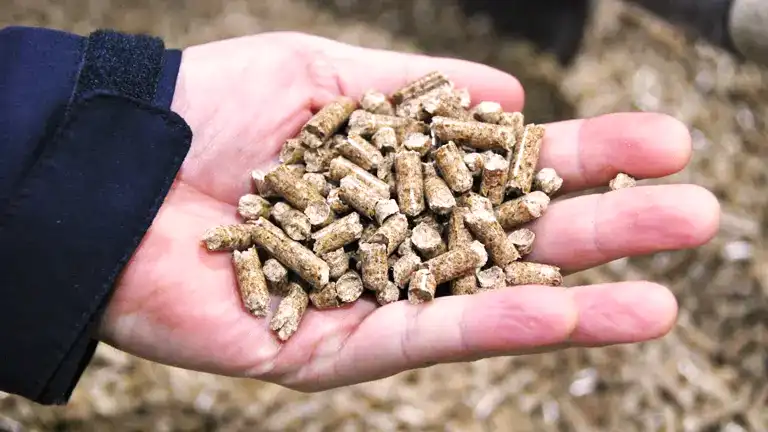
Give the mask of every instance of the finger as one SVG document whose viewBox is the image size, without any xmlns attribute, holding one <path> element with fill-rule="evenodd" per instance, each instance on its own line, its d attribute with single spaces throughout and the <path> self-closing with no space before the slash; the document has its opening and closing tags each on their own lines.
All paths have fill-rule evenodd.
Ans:
<svg viewBox="0 0 768 432">
<path fill-rule="evenodd" d="M 551 345 L 544 345 L 516 352 L 521 355 L 545 353 L 575 347 L 597 347 L 629 343 L 637 343 L 656 339 L 665 335 L 670 331 L 677 319 L 678 305 L 675 297 L 666 287 L 645 281 L 624 282 L 589 285 L 570 288 L 568 292 L 578 311 L 578 321 L 568 340 Z"/>
<path fill-rule="evenodd" d="M 569 340 L 571 346 L 600 346 L 616 344 L 643 342 L 661 337 L 670 331 L 676 320 L 678 307 L 675 297 L 667 288 L 650 282 L 625 282 L 605 284 L 591 285 L 572 288 L 569 292 L 579 312 L 579 321 Z"/>
<path fill-rule="evenodd" d="M 500 355 L 566 341 L 575 327 L 578 314 L 572 298 L 565 289 L 553 287 L 530 286 L 512 288 L 469 296 L 441 297 L 428 304 L 413 306 L 404 300 L 376 310 L 364 320 L 354 332 L 335 348 L 332 354 L 317 362 L 317 356 L 293 377 L 288 384 L 303 390 L 311 391 L 386 377 L 404 370 L 417 368 L 439 362 L 457 361 L 466 357 Z"/>
<path fill-rule="evenodd" d="M 637 112 L 609 114 L 587 119 L 563 121 L 546 125 L 546 132 L 540 155 L 538 168 L 553 167 L 564 180 L 561 193 L 606 185 L 620 171 L 640 179 L 661 177 L 676 173 L 685 167 L 691 156 L 691 137 L 685 125 L 672 117 L 662 114 Z"/>
<path fill-rule="evenodd" d="M 512 76 L 492 67 L 464 60 L 360 47 L 346 44 L 325 38 L 297 33 L 273 33 L 271 37 L 284 43 L 297 53 L 296 59 L 305 62 L 309 80 L 320 90 L 325 90 L 328 94 L 324 97 L 317 96 L 320 106 L 338 93 L 354 98 L 359 98 L 366 91 L 373 88 L 388 94 L 407 83 L 433 71 L 442 71 L 456 84 L 457 88 L 466 88 L 470 91 L 473 101 L 490 100 L 498 102 L 508 111 L 521 111 L 524 103 L 524 93 L 520 82 Z"/>
<path fill-rule="evenodd" d="M 587 195 L 569 199 L 552 204 L 541 218 L 529 226 L 536 234 L 533 252 L 525 259 L 560 266 L 564 272 L 574 272 L 609 262 L 619 258 L 670 250 L 676 250 L 697 247 L 709 241 L 718 232 L 720 211 L 719 203 L 711 193 L 703 188 L 691 185 L 658 185 L 622 189 L 602 194 Z"/>
</svg>

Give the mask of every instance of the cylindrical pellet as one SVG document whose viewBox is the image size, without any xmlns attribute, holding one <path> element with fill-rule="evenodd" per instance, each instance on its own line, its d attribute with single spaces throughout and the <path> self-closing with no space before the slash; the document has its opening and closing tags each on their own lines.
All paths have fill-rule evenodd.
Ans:
<svg viewBox="0 0 768 432">
<path fill-rule="evenodd" d="M 407 285 L 413 273 L 418 270 L 420 265 L 422 262 L 421 258 L 416 254 L 412 253 L 403 256 L 396 260 L 392 267 L 393 273 L 393 278 L 396 285 L 400 288 L 405 288 Z"/>
<path fill-rule="evenodd" d="M 404 101 L 412 98 L 420 96 L 435 89 L 442 87 L 452 88 L 453 87 L 449 79 L 444 73 L 437 71 L 433 71 L 407 83 L 403 86 L 392 93 L 391 98 L 395 104 L 400 104 Z"/>
<path fill-rule="evenodd" d="M 264 249 L 272 256 L 313 286 L 317 288 L 322 287 L 329 282 L 329 265 L 301 244 L 291 239 L 279 228 L 263 217 L 252 223 L 253 231 L 253 239 L 256 244 Z"/>
<path fill-rule="evenodd" d="M 388 257 L 385 245 L 377 243 L 363 243 L 359 246 L 362 264 L 361 268 L 363 285 L 367 289 L 373 291 L 378 291 L 385 288 L 388 281 Z"/>
<path fill-rule="evenodd" d="M 532 189 L 536 191 L 541 191 L 551 197 L 560 190 L 563 184 L 563 180 L 553 168 L 543 168 L 537 172 L 534 177 Z"/>
<path fill-rule="evenodd" d="M 241 197 L 238 202 L 238 206 L 237 210 L 239 215 L 246 221 L 258 219 L 260 217 L 269 217 L 271 205 L 268 201 L 259 195 L 251 194 L 246 194 Z"/>
<path fill-rule="evenodd" d="M 344 203 L 348 205 L 367 218 L 373 220 L 376 214 L 376 204 L 383 198 L 372 190 L 368 187 L 356 177 L 352 176 L 346 176 L 340 180 L 339 196 Z"/>
<path fill-rule="evenodd" d="M 506 277 L 507 284 L 511 286 L 520 285 L 538 285 L 561 286 L 563 281 L 559 266 L 555 266 L 531 262 L 518 261 L 510 264 L 504 268 Z"/>
<path fill-rule="evenodd" d="M 476 276 L 480 289 L 485 290 L 491 290 L 504 288 L 506 285 L 505 271 L 500 267 L 494 266 L 487 269 L 477 272 L 477 276 Z"/>
<path fill-rule="evenodd" d="M 506 234 L 500 223 L 497 220 L 493 213 L 485 211 L 476 211 L 465 214 L 465 222 L 468 228 L 476 238 L 488 248 L 489 255 L 492 261 L 498 266 L 503 267 L 516 260 L 520 259 L 520 255 L 514 245 L 509 242 Z"/>
<path fill-rule="evenodd" d="M 427 261 L 423 263 L 420 267 L 429 269 L 436 281 L 438 285 L 455 279 L 485 265 L 488 259 L 488 254 L 484 246 L 478 241 L 474 241 L 469 244 L 463 245 Z"/>
<path fill-rule="evenodd" d="M 251 247 L 254 243 L 253 236 L 255 229 L 251 223 L 242 224 L 224 225 L 209 229 L 203 234 L 202 241 L 208 251 L 224 251 L 243 250 Z"/>
<path fill-rule="evenodd" d="M 367 240 L 372 243 L 379 243 L 385 245 L 387 255 L 392 254 L 408 236 L 408 221 L 406 216 L 401 213 L 389 217 L 381 227 Z"/>
<path fill-rule="evenodd" d="M 289 274 L 287 269 L 280 262 L 273 258 L 271 258 L 264 262 L 263 271 L 268 284 L 272 290 L 278 293 L 283 293 L 289 281 Z"/>
<path fill-rule="evenodd" d="M 413 274 L 410 280 L 408 291 L 408 299 L 411 304 L 418 304 L 434 300 L 437 283 L 433 274 L 427 269 L 420 269 Z"/>
<path fill-rule="evenodd" d="M 440 233 L 427 223 L 421 223 L 412 230 L 411 241 L 414 246 L 425 259 L 430 259 L 446 252 L 447 250 L 447 246 L 442 239 Z"/>
<path fill-rule="evenodd" d="M 297 241 L 303 241 L 307 239 L 311 232 L 311 225 L 308 217 L 303 213 L 295 209 L 283 202 L 278 202 L 272 207 L 271 216 L 290 238 Z"/>
<path fill-rule="evenodd" d="M 314 243 L 313 249 L 315 253 L 319 255 L 327 253 L 343 247 L 359 239 L 363 230 L 363 226 L 360 221 L 360 217 L 358 213 L 353 212 L 346 216 L 337 220 L 324 228 L 313 233 L 312 236 Z"/>
<path fill-rule="evenodd" d="M 528 194 L 531 190 L 534 176 L 536 171 L 545 130 L 544 126 L 540 125 L 529 124 L 525 126 L 522 138 L 520 143 L 514 147 L 509 167 L 509 174 L 508 187 L 517 194 Z"/>
<path fill-rule="evenodd" d="M 465 121 L 453 119 L 445 117 L 436 116 L 431 119 L 431 128 L 435 136 L 443 142 L 452 141 L 458 144 L 467 146 L 481 150 L 490 150 L 494 149 L 505 150 L 510 150 L 515 144 L 514 131 L 509 128 L 493 124 L 484 123 L 473 121 Z"/>
<path fill-rule="evenodd" d="M 300 176 L 296 175 L 292 170 L 285 165 L 280 165 L 266 174 L 265 179 L 268 186 L 295 208 L 303 212 L 311 202 L 324 201 L 324 197 L 309 183 Z"/>
<path fill-rule="evenodd" d="M 444 180 L 453 191 L 457 193 L 463 193 L 469 191 L 473 185 L 473 178 L 472 174 L 464 162 L 463 158 L 454 142 L 449 142 L 434 151 L 433 155 L 436 165 Z"/>
<path fill-rule="evenodd" d="M 447 240 L 449 250 L 454 250 L 465 245 L 471 244 L 474 239 L 464 222 L 464 217 L 470 210 L 465 207 L 456 207 L 451 214 L 447 227 Z M 477 283 L 474 269 L 467 271 L 464 275 L 451 280 L 451 291 L 452 295 L 457 295 L 474 294 L 477 290 Z"/>
<path fill-rule="evenodd" d="M 276 192 L 270 188 L 265 179 L 266 173 L 262 170 L 251 170 L 251 178 L 253 185 L 254 189 L 258 195 L 264 198 L 270 198 L 278 196 Z"/>
<path fill-rule="evenodd" d="M 487 123 L 498 124 L 501 119 L 501 115 L 503 111 L 502 106 L 498 102 L 488 101 L 482 101 L 475 106 L 470 112 L 475 120 Z"/>
<path fill-rule="evenodd" d="M 325 106 L 319 111 L 304 125 L 300 134 L 301 138 L 305 145 L 311 148 L 316 148 L 321 146 L 337 131 L 347 122 L 350 116 L 357 108 L 357 102 L 349 97 L 343 96 L 339 96 L 333 101 Z"/>
<path fill-rule="evenodd" d="M 329 275 L 332 280 L 337 279 L 349 270 L 349 256 L 343 247 L 330 252 L 324 253 L 321 257 L 329 266 L 330 271 Z"/>
<path fill-rule="evenodd" d="M 338 298 L 344 303 L 350 303 L 356 301 L 363 293 L 364 289 L 362 281 L 358 273 L 353 270 L 349 270 L 336 281 L 336 290 Z"/>
<path fill-rule="evenodd" d="M 390 127 L 383 127 L 376 132 L 372 137 L 372 142 L 377 148 L 383 152 L 389 152 L 393 151 L 397 149 L 398 145 L 397 135 L 394 129 Z"/>
<path fill-rule="evenodd" d="M 392 282 L 388 281 L 384 286 L 384 287 L 376 292 L 376 299 L 380 306 L 385 306 L 389 304 L 393 303 L 399 300 L 400 292 L 397 286 L 395 286 Z"/>
<path fill-rule="evenodd" d="M 305 150 L 304 159 L 306 168 L 306 172 L 317 173 L 321 173 L 327 171 L 329 168 L 331 160 L 339 155 L 339 154 L 335 147 L 330 146 L 330 141 L 321 147 Z"/>
<path fill-rule="evenodd" d="M 382 153 L 372 144 L 362 137 L 358 135 L 350 135 L 347 137 L 341 137 L 338 139 L 334 139 L 335 147 L 338 153 L 362 168 L 368 171 L 377 168 L 383 157 Z"/>
<path fill-rule="evenodd" d="M 386 95 L 378 91 L 368 89 L 362 96 L 360 102 L 361 108 L 367 111 L 375 114 L 394 115 L 394 109 L 392 104 Z"/>
<path fill-rule="evenodd" d="M 312 226 L 317 227 L 324 227 L 336 220 L 336 216 L 326 201 L 314 201 L 309 203 L 304 212 Z"/>
<path fill-rule="evenodd" d="M 364 110 L 357 110 L 350 115 L 349 126 L 349 134 L 357 134 L 366 137 L 372 137 L 380 129 L 384 127 L 392 127 L 398 135 L 402 135 L 406 130 L 414 131 L 418 131 L 426 133 L 429 129 L 425 123 L 408 118 L 388 115 L 376 114 L 371 113 Z"/>
<path fill-rule="evenodd" d="M 515 140 L 515 145 L 518 145 L 520 142 L 522 137 L 525 124 L 524 121 L 524 115 L 520 112 L 502 112 L 500 116 L 498 123 L 499 125 L 504 126 L 512 130 L 514 134 Z M 513 152 L 508 152 L 510 156 Z"/>
<path fill-rule="evenodd" d="M 473 192 L 469 192 L 462 195 L 457 199 L 457 205 L 463 207 L 470 209 L 472 211 L 494 211 L 494 206 L 488 198 L 484 197 L 477 193 Z"/>
<path fill-rule="evenodd" d="M 432 148 L 432 139 L 427 135 L 421 133 L 415 132 L 417 133 L 409 133 L 405 138 L 403 142 L 403 146 L 405 150 L 414 151 L 418 153 L 420 157 L 424 157 Z"/>
<path fill-rule="evenodd" d="M 397 153 L 395 160 L 395 173 L 397 184 L 397 199 L 399 207 L 404 214 L 411 217 L 416 216 L 422 212 L 425 208 L 423 175 L 420 155 L 414 151 L 403 150 Z"/>
<path fill-rule="evenodd" d="M 535 191 L 516 199 L 504 202 L 497 208 L 496 215 L 499 222 L 504 230 L 510 231 L 524 224 L 532 221 L 542 216 L 549 204 L 550 198 L 544 193 L 540 191 Z"/>
<path fill-rule="evenodd" d="M 298 284 L 293 282 L 288 285 L 287 291 L 287 295 L 281 299 L 276 312 L 270 322 L 270 329 L 277 333 L 278 338 L 282 341 L 288 340 L 297 330 L 309 303 L 309 298 L 307 292 Z"/>
<path fill-rule="evenodd" d="M 495 206 L 501 204 L 505 196 L 507 184 L 509 165 L 505 158 L 500 155 L 491 152 L 485 159 L 483 167 L 480 189 L 480 194 L 488 198 L 491 203 Z"/>
<path fill-rule="evenodd" d="M 389 184 L 381 180 L 371 173 L 343 157 L 340 156 L 333 159 L 330 164 L 329 175 L 332 180 L 338 182 L 343 178 L 349 175 L 355 177 L 373 190 L 383 198 L 390 198 L 390 189 Z"/>
<path fill-rule="evenodd" d="M 432 163 L 423 163 L 424 181 L 424 192 L 427 204 L 430 210 L 437 214 L 444 215 L 450 213 L 456 205 L 456 200 L 452 192 L 443 179 L 438 176 Z"/>
<path fill-rule="evenodd" d="M 266 317 L 269 305 L 269 290 L 266 281 L 256 247 L 252 247 L 244 251 L 239 251 L 235 250 L 232 257 L 237 281 L 242 300 L 247 310 L 253 315 L 259 317 Z"/>
<path fill-rule="evenodd" d="M 382 200 L 384 199 L 378 201 L 375 211 L 376 221 L 378 225 L 383 225 L 386 220 L 391 216 L 398 214 L 400 211 L 399 207 L 396 201 L 391 199 L 389 200 Z"/>
<path fill-rule="evenodd" d="M 508 240 L 513 244 L 514 244 L 521 256 L 527 255 L 532 252 L 533 244 L 535 240 L 535 233 L 531 230 L 526 228 L 522 228 L 509 233 Z"/>
<path fill-rule="evenodd" d="M 336 289 L 336 282 L 331 282 L 321 289 L 313 289 L 309 294 L 309 299 L 313 306 L 319 310 L 338 308 L 341 304 L 338 299 Z"/>
<path fill-rule="evenodd" d="M 331 188 L 326 178 L 323 174 L 319 173 L 308 173 L 310 172 L 304 174 L 302 178 L 310 184 L 323 196 L 327 198 L 327 196 Z"/>
<path fill-rule="evenodd" d="M 471 233 L 466 226 L 464 220 L 465 215 L 471 211 L 465 207 L 457 207 L 452 212 L 447 225 L 447 236 L 448 248 L 452 250 L 464 245 L 471 243 L 474 239 Z"/>
</svg>

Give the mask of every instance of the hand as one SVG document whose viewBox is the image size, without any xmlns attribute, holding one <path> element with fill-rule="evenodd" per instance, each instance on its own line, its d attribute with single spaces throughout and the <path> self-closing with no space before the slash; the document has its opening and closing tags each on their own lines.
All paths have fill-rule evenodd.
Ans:
<svg viewBox="0 0 768 432">
<path fill-rule="evenodd" d="M 461 87 L 469 87 L 474 101 L 496 100 L 508 111 L 522 109 L 524 92 L 516 79 L 499 71 L 469 62 L 358 48 L 315 37 L 290 33 L 270 33 L 186 49 L 172 108 L 187 120 L 195 134 L 192 148 L 158 216 L 124 272 L 102 323 L 102 339 L 118 348 L 153 361 L 218 374 L 256 378 L 304 391 L 313 391 L 362 382 L 437 363 L 463 361 L 576 347 L 641 342 L 662 336 L 672 328 L 677 313 L 675 297 L 663 286 L 637 281 L 565 288 L 520 286 L 469 296 L 439 298 L 430 304 L 414 306 L 404 300 L 381 308 L 366 300 L 341 310 L 308 310 L 297 333 L 285 344 L 279 343 L 265 320 L 250 316 L 241 305 L 229 253 L 208 253 L 200 246 L 201 233 L 215 225 L 238 222 L 235 207 L 239 197 L 250 190 L 249 170 L 272 164 L 281 144 L 310 118 L 311 112 L 341 94 L 357 98 L 370 87 L 388 92 L 432 70 L 442 70 Z M 700 246 L 716 234 L 719 218 L 719 204 L 708 191 L 692 185 L 644 186 L 555 202 L 534 226 L 538 241 L 531 259 L 558 265 L 568 274 L 624 257 Z M 645 113 L 626 113 L 548 124 L 540 165 L 555 168 L 565 180 L 564 193 L 605 185 L 619 170 L 642 179 L 666 176 L 685 168 L 691 153 L 690 137 L 685 126 L 668 116 Z"/>
</svg>

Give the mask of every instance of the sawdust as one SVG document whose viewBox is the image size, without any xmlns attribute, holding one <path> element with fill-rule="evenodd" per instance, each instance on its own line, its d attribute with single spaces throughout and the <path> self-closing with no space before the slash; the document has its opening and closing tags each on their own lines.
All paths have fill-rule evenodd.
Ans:
<svg viewBox="0 0 768 432">
<path fill-rule="evenodd" d="M 630 110 L 664 111 L 684 121 L 693 133 L 695 152 L 688 170 L 662 181 L 695 182 L 716 193 L 723 206 L 722 230 L 714 241 L 699 249 L 621 260 L 565 279 L 566 284 L 648 279 L 671 286 L 680 304 L 680 318 L 674 331 L 663 339 L 643 344 L 437 366 L 378 381 L 316 394 L 301 394 L 273 385 L 219 377 L 151 364 L 102 345 L 67 407 L 45 408 L 8 395 L 0 395 L 0 430 L 63 430 L 86 431 L 119 430 L 416 430 L 481 431 L 494 430 L 537 431 L 768 431 L 768 248 L 763 231 L 768 213 L 768 178 L 765 167 L 768 154 L 768 71 L 735 62 L 733 58 L 704 44 L 689 40 L 659 21 L 614 0 L 601 0 L 580 55 L 571 69 L 563 71 L 548 57 L 533 53 L 529 47 L 493 34 L 485 19 L 466 19 L 450 1 L 429 0 L 243 1 L 168 1 L 4 0 L 0 23 L 41 25 L 85 33 L 99 26 L 150 32 L 163 36 L 171 46 L 180 47 L 222 38 L 279 29 L 301 30 L 365 46 L 459 56 L 497 66 L 520 77 L 527 90 L 526 120 L 537 122 Z"/>
</svg>

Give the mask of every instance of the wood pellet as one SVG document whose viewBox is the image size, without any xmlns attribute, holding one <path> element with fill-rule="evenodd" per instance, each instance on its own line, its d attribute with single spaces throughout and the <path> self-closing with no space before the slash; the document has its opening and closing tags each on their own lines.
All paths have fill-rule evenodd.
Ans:
<svg viewBox="0 0 768 432">
<path fill-rule="evenodd" d="M 294 135 L 285 138 L 278 157 L 280 164 L 268 169 L 256 167 L 244 174 L 250 176 L 252 188 L 243 192 L 233 211 L 239 221 L 210 228 L 201 234 L 201 244 L 209 253 L 229 253 L 244 311 L 259 320 L 271 316 L 269 326 L 279 341 L 287 341 L 297 332 L 308 309 L 332 310 L 363 301 L 383 307 L 403 300 L 415 307 L 435 301 L 442 295 L 461 296 L 523 284 L 562 285 L 559 267 L 525 261 L 535 248 L 536 234 L 526 225 L 544 216 L 552 198 L 563 186 L 563 180 L 553 168 L 537 166 L 546 130 L 542 125 L 526 124 L 521 112 L 506 112 L 498 102 L 487 100 L 474 103 L 466 89 L 457 90 L 448 76 L 436 70 L 388 94 L 370 88 L 356 100 L 342 95 L 318 111 Z M 634 186 L 634 179 L 622 173 L 609 183 L 611 190 Z M 270 311 L 270 294 L 281 298 L 275 310 Z"/>
</svg>

